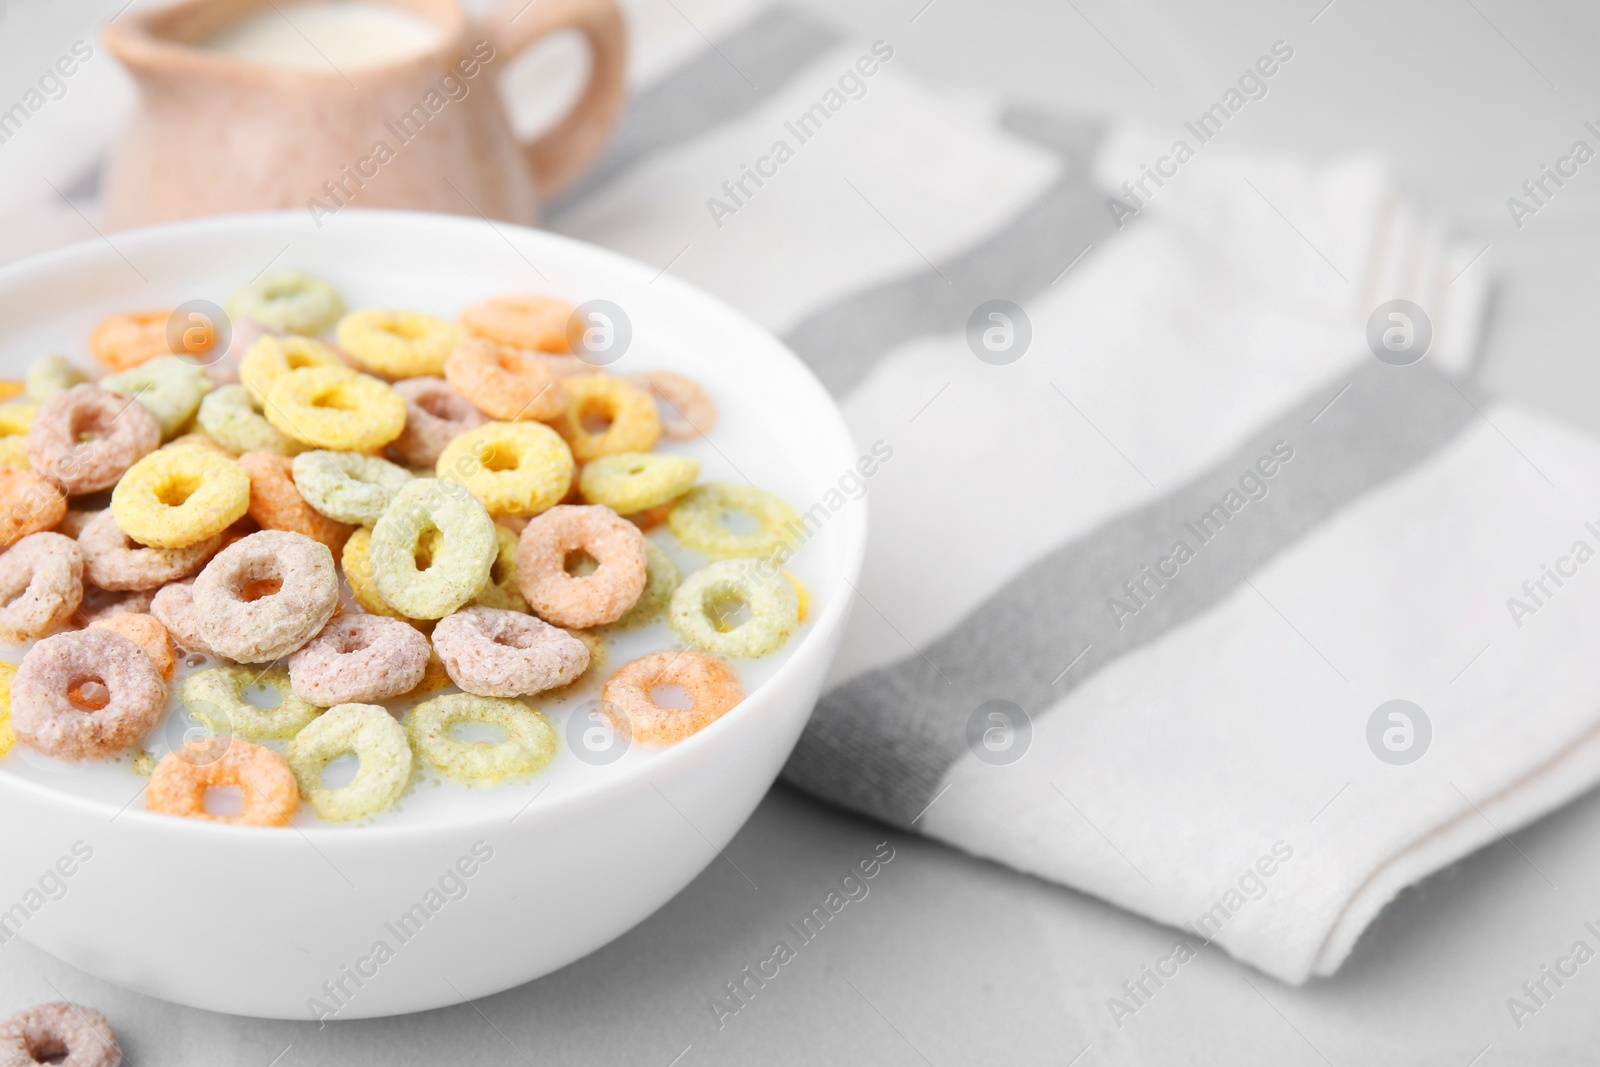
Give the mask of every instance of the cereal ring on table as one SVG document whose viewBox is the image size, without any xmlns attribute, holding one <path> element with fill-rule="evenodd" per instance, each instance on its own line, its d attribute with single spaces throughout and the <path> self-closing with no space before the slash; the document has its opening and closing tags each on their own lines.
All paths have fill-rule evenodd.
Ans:
<svg viewBox="0 0 1600 1067">
<path fill-rule="evenodd" d="M 365 452 L 375 451 L 398 437 L 404 427 L 407 407 L 399 395 L 378 379 L 343 369 L 324 367 L 291 371 L 274 379 L 263 405 L 268 422 L 290 437 L 317 448 Z"/>
<path fill-rule="evenodd" d="M 529 353 L 481 337 L 462 340 L 451 352 L 443 367 L 444 376 L 455 389 L 485 414 L 500 420 L 546 420 L 554 418 L 566 407 L 566 394 L 553 369 L 544 361 Z"/>
<path fill-rule="evenodd" d="M 214 733 L 235 735 L 257 741 L 290 739 L 322 713 L 323 708 L 306 701 L 293 692 L 289 672 L 280 666 L 273 666 L 263 671 L 242 667 L 219 667 L 197 672 L 186 679 L 180 691 L 180 699 L 193 718 Z M 246 691 L 256 685 L 272 690 L 279 702 L 274 706 L 263 708 L 250 703 L 245 697 Z"/>
<path fill-rule="evenodd" d="M 731 559 L 714 562 L 687 577 L 673 594 L 669 607 L 669 623 L 676 634 L 693 645 L 721 656 L 747 658 L 764 656 L 782 646 L 799 625 L 799 599 L 795 588 L 784 575 L 759 560 Z M 732 624 L 730 617 L 740 602 L 747 608 L 749 619 Z"/>
<path fill-rule="evenodd" d="M 463 691 L 481 696 L 506 697 L 524 696 L 566 685 L 582 674 L 590 662 L 588 647 L 565 631 L 530 615 L 476 606 L 462 609 L 442 619 L 433 632 L 433 647 L 453 680 Z"/>
<path fill-rule="evenodd" d="M 116 314 L 106 317 L 92 332 L 89 341 L 90 352 L 114 371 L 125 370 L 159 356 L 173 354 L 167 338 L 167 324 L 172 314 L 171 310 Z"/>
<path fill-rule="evenodd" d="M 521 535 L 516 565 L 518 584 L 533 611 L 546 620 L 564 627 L 586 628 L 617 621 L 639 598 L 646 584 L 647 562 L 644 537 L 637 528 L 605 507 L 558 505 L 531 520 Z M 582 551 L 600 564 L 593 573 L 578 577 L 566 572 L 567 555 Z"/>
<path fill-rule="evenodd" d="M 330 708 L 289 742 L 288 763 L 300 785 L 300 794 L 321 818 L 331 821 L 351 821 L 389 809 L 409 785 L 413 763 L 412 754 L 405 730 L 382 705 L 347 703 Z M 354 780 L 342 787 L 332 790 L 321 785 L 322 770 L 335 758 L 354 753 L 360 764 Z"/>
<path fill-rule="evenodd" d="M 482 425 L 488 419 L 444 379 L 433 377 L 417 377 L 398 381 L 391 387 L 406 402 L 407 416 L 405 430 L 388 446 L 391 457 L 417 468 L 433 468 L 446 445 L 462 433 Z"/>
<path fill-rule="evenodd" d="M 545 716 L 520 701 L 465 694 L 451 694 L 430 699 L 414 707 L 405 715 L 405 728 L 416 755 L 449 777 L 475 784 L 494 784 L 507 778 L 534 775 L 543 769 L 555 755 L 558 745 L 556 732 Z M 507 736 L 499 742 L 461 741 L 451 736 L 451 727 L 460 722 L 472 722 L 500 727 Z"/>
<path fill-rule="evenodd" d="M 41 403 L 57 393 L 90 380 L 90 376 L 63 355 L 51 353 L 34 360 L 27 370 L 24 390 L 27 398 L 35 403 Z"/>
<path fill-rule="evenodd" d="M 85 574 L 88 581 L 106 591 L 119 591 L 152 589 L 186 577 L 196 571 L 223 546 L 221 535 L 215 534 L 197 543 L 179 548 L 152 548 L 141 546 L 120 529 L 110 509 L 98 513 L 84 527 L 76 540 L 84 558 Z"/>
<path fill-rule="evenodd" d="M 374 372 L 396 379 L 440 374 L 451 351 L 464 335 L 460 326 L 421 312 L 373 308 L 360 310 L 346 315 L 337 323 L 336 336 L 340 347 L 359 363 Z"/>
<path fill-rule="evenodd" d="M 265 826 L 286 826 L 298 810 L 299 796 L 296 780 L 283 756 L 273 750 L 234 736 L 210 736 L 192 740 L 166 754 L 152 772 L 146 792 L 146 809 L 156 813 L 238 825 Z M 217 816 L 205 812 L 204 801 L 207 789 L 236 785 L 243 795 L 243 808 L 237 816 Z"/>
<path fill-rule="evenodd" d="M 173 355 L 158 357 L 129 370 L 105 377 L 100 383 L 100 388 L 133 397 L 156 418 L 164 438 L 175 437 L 196 414 L 203 398 L 215 387 L 200 366 L 186 359 Z"/>
<path fill-rule="evenodd" d="M 301 495 L 292 477 L 292 462 L 287 456 L 247 451 L 237 461 L 249 476 L 251 488 L 249 514 L 263 529 L 274 529 L 301 533 L 327 546 L 331 552 L 341 553 L 352 531 L 350 524 L 337 522 L 317 512 Z"/>
<path fill-rule="evenodd" d="M 26 469 L 30 466 L 27 455 L 27 437 L 37 412 L 37 406 L 29 403 L 0 403 L 0 465 Z"/>
<path fill-rule="evenodd" d="M 239 364 L 239 377 L 253 403 L 259 406 L 263 404 L 272 384 L 279 378 L 295 370 L 320 368 L 356 374 L 332 347 L 308 337 L 263 335 L 246 351 Z"/>
<path fill-rule="evenodd" d="M 324 708 L 345 703 L 372 703 L 403 695 L 413 690 L 422 681 L 431 652 L 428 639 L 402 621 L 369 613 L 335 618 L 319 634 L 289 658 L 289 675 L 296 697 Z"/>
<path fill-rule="evenodd" d="M 116 524 L 137 543 L 156 548 L 180 548 L 204 542 L 220 533 L 247 512 L 250 501 L 251 479 L 242 466 L 232 458 L 206 447 L 191 444 L 157 451 L 136 462 L 117 484 L 111 495 L 110 509 Z"/>
<path fill-rule="evenodd" d="M 34 1006 L 0 1021 L 0 1067 L 32 1067 L 36 1064 L 55 1063 L 65 1067 L 120 1067 L 122 1054 L 115 1034 L 104 1016 L 94 1009 L 68 1002 L 54 1002 Z"/>
<path fill-rule="evenodd" d="M 567 393 L 567 404 L 553 424 L 567 442 L 576 461 L 586 463 L 600 456 L 624 452 L 649 452 L 661 436 L 661 425 L 654 400 L 650 394 L 608 375 L 590 374 L 563 379 L 562 384 Z M 596 434 L 587 427 L 590 419 L 608 420 L 609 426 Z"/>
<path fill-rule="evenodd" d="M 679 569 L 666 551 L 647 538 L 644 543 L 647 567 L 645 587 L 632 607 L 609 627 L 620 629 L 636 627 L 653 621 L 665 612 L 681 580 Z"/>
<path fill-rule="evenodd" d="M 439 478 L 462 484 L 492 514 L 536 515 L 559 502 L 568 490 L 573 474 L 573 458 L 566 444 L 554 430 L 540 423 L 514 423 L 492 422 L 461 434 L 442 451 L 436 469 Z"/>
<path fill-rule="evenodd" d="M 495 530 L 498 545 L 496 558 L 492 565 L 488 582 L 472 601 L 472 605 L 525 613 L 530 609 L 516 582 L 515 564 L 519 541 L 518 535 L 503 525 L 496 523 Z"/>
<path fill-rule="evenodd" d="M 12 689 L 12 726 L 19 740 L 40 752 L 66 760 L 104 759 L 138 745 L 161 718 L 166 706 L 167 686 L 150 657 L 128 638 L 105 629 L 86 629 L 45 638 L 31 648 L 20 664 Z M 109 695 L 103 705 L 95 709 L 74 702 L 72 694 L 90 681 L 102 684 Z"/>
<path fill-rule="evenodd" d="M 704 728 L 738 704 L 745 696 L 736 673 L 727 663 L 691 649 L 656 652 L 626 664 L 603 686 L 600 708 L 610 718 L 617 729 L 630 735 L 635 742 L 673 744 Z M 663 707 L 652 698 L 652 689 L 673 685 L 685 691 L 693 704 L 690 708 Z"/>
<path fill-rule="evenodd" d="M 55 394 L 40 405 L 29 433 L 27 447 L 31 468 L 73 496 L 93 492 L 113 486 L 134 463 L 154 451 L 161 443 L 161 426 L 147 410 L 130 398 L 83 383 Z"/>
<path fill-rule="evenodd" d="M 440 479 L 418 478 L 405 485 L 373 527 L 370 545 L 372 571 L 379 596 L 396 610 L 414 619 L 441 619 L 477 595 L 487 582 L 499 549 L 495 526 L 481 503 L 461 486 Z M 417 557 L 420 542 L 435 529 L 440 535 L 425 569 L 419 569 Z"/>
<path fill-rule="evenodd" d="M 664 370 L 636 372 L 625 376 L 624 381 L 651 394 L 657 402 L 663 436 L 670 440 L 685 441 L 710 433 L 717 421 L 717 408 L 700 385 L 688 377 Z"/>
<path fill-rule="evenodd" d="M 354 525 L 369 525 L 377 521 L 401 487 L 413 479 L 413 475 L 403 468 L 386 460 L 361 453 L 317 450 L 301 453 L 291 462 L 295 487 L 311 507 L 328 518 Z"/>
<path fill-rule="evenodd" d="M 0 662 L 0 757 L 5 756 L 15 742 L 15 735 L 11 728 L 10 713 L 11 687 L 16 674 L 16 667 L 8 663 Z"/>
<path fill-rule="evenodd" d="M 164 681 L 170 681 L 176 668 L 176 659 L 168 632 L 158 620 L 149 614 L 124 611 L 89 623 L 87 628 L 104 629 L 121 635 L 134 643 L 148 656 Z"/>
<path fill-rule="evenodd" d="M 56 486 L 30 471 L 11 467 L 0 467 L 0 547 L 8 546 L 31 534 L 49 530 L 62 521 L 66 514 L 66 498 Z"/>
<path fill-rule="evenodd" d="M 243 385 L 226 385 L 208 394 L 201 402 L 197 416 L 199 426 L 223 448 L 235 456 L 249 452 L 259 452 L 291 456 L 301 451 L 305 446 L 280 431 L 252 406 L 248 392 Z"/>
<path fill-rule="evenodd" d="M 288 531 L 266 530 L 250 535 L 220 552 L 196 578 L 192 592 L 198 631 L 205 643 L 219 654 L 240 663 L 265 662 L 281 658 L 301 647 L 329 622 L 338 604 L 338 579 L 330 549 L 304 535 Z M 250 585 L 269 580 L 279 582 L 278 590 L 247 600 Z"/>
<path fill-rule="evenodd" d="M 294 270 L 279 270 L 259 277 L 235 290 L 226 301 L 225 310 L 232 319 L 250 319 L 270 329 L 297 334 L 317 334 L 331 326 L 344 314 L 345 306 L 339 290 L 327 281 Z"/>
<path fill-rule="evenodd" d="M 459 316 L 463 326 L 473 334 L 504 345 L 555 353 L 569 352 L 567 336 L 569 321 L 575 308 L 564 300 L 541 294 L 495 296 L 464 309 Z"/>
<path fill-rule="evenodd" d="M 788 504 L 774 494 L 754 487 L 729 483 L 714 482 L 694 487 L 674 505 L 668 519 L 671 531 L 685 547 L 713 557 L 765 557 L 790 545 L 794 538 L 794 530 L 800 526 L 800 518 Z M 758 529 L 748 533 L 735 533 L 722 521 L 725 512 L 740 512 L 757 521 Z"/>
<path fill-rule="evenodd" d="M 188 653 L 209 656 L 216 655 L 200 635 L 194 610 L 191 581 L 170 583 L 156 592 L 149 605 L 149 612 L 161 622 L 181 650 Z"/>
<path fill-rule="evenodd" d="M 0 641 L 18 643 L 38 637 L 67 622 L 83 599 L 83 557 L 75 541 L 60 534 L 41 532 L 26 536 L 0 555 Z"/>
<path fill-rule="evenodd" d="M 691 457 L 666 454 L 625 452 L 599 457 L 585 464 L 580 477 L 580 492 L 586 502 L 603 505 L 623 515 L 631 515 L 664 505 L 681 496 L 692 487 L 700 469 L 700 461 Z"/>
</svg>

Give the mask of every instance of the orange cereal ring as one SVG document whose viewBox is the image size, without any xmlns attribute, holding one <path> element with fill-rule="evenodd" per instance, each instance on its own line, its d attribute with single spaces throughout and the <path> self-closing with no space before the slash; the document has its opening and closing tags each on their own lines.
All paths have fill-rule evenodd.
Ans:
<svg viewBox="0 0 1600 1067">
<path fill-rule="evenodd" d="M 23 393 L 26 386 L 22 380 L 0 380 L 0 401 L 8 400 Z"/>
<path fill-rule="evenodd" d="M 0 467 L 0 547 L 9 546 L 29 534 L 49 530 L 62 521 L 66 514 L 66 497 L 56 486 L 30 471 L 9 467 Z"/>
<path fill-rule="evenodd" d="M 167 324 L 172 312 L 168 310 L 115 314 L 107 317 L 93 331 L 89 340 L 90 353 L 114 371 L 126 370 L 159 356 L 174 354 L 167 339 Z"/>
<path fill-rule="evenodd" d="M 622 452 L 649 452 L 661 437 L 661 422 L 652 395 L 609 375 L 591 374 L 563 379 L 562 384 L 567 393 L 567 405 L 552 424 L 568 443 L 576 461 L 585 463 L 600 456 Z"/>
<path fill-rule="evenodd" d="M 656 652 L 626 664 L 603 686 L 600 709 L 611 718 L 618 731 L 630 733 L 634 741 L 668 744 L 682 740 L 710 724 L 740 702 L 744 694 L 736 673 L 724 662 L 692 649 Z M 652 689 L 671 685 L 685 690 L 693 705 L 688 708 L 663 707 L 652 698 Z"/>
<path fill-rule="evenodd" d="M 249 516 L 264 529 L 286 530 L 301 533 L 323 544 L 336 554 L 341 553 L 354 527 L 328 518 L 312 508 L 299 493 L 292 476 L 292 460 L 288 457 L 269 453 L 246 452 L 237 461 L 247 472 L 251 482 Z"/>
<path fill-rule="evenodd" d="M 176 659 L 168 631 L 156 618 L 148 614 L 126 611 L 91 621 L 89 627 L 109 630 L 127 638 L 140 648 L 149 658 L 164 680 L 171 681 L 176 665 Z"/>
<path fill-rule="evenodd" d="M 465 309 L 460 313 L 460 321 L 471 333 L 503 345 L 555 353 L 569 352 L 567 337 L 568 323 L 574 310 L 573 305 L 553 297 L 537 294 L 495 296 Z"/>
<path fill-rule="evenodd" d="M 151 812 L 238 825 L 282 826 L 287 824 L 299 808 L 299 787 L 284 757 L 273 750 L 238 737 L 215 735 L 191 741 L 164 756 L 151 776 L 146 793 L 146 806 Z M 208 789 L 236 785 L 244 796 L 243 810 L 237 816 L 216 816 L 205 812 L 204 801 Z"/>
<path fill-rule="evenodd" d="M 485 414 L 502 421 L 531 420 L 545 421 L 557 417 L 566 407 L 566 394 L 555 373 L 543 360 L 521 350 L 483 338 L 469 338 L 457 344 L 444 364 L 443 374 L 452 387 Z"/>
<path fill-rule="evenodd" d="M 629 374 L 624 379 L 628 383 L 648 392 L 657 400 L 663 435 L 670 440 L 683 441 L 707 434 L 714 428 L 717 418 L 717 408 L 701 386 L 690 378 L 663 369 Z"/>
</svg>

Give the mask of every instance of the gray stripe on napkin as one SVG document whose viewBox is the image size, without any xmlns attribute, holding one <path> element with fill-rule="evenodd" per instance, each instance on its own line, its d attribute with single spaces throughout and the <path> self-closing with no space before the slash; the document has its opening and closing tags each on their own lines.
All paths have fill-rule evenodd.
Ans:
<svg viewBox="0 0 1600 1067">
<path fill-rule="evenodd" d="M 961 331 L 973 309 L 986 300 L 1004 298 L 1019 303 L 1048 287 L 1086 248 L 1105 239 L 1114 229 L 1103 192 L 1092 183 L 1091 160 L 1103 134 L 1104 125 L 1030 108 L 1012 107 L 1003 116 L 1003 127 L 1061 156 L 1061 171 L 1049 187 L 1001 228 L 936 267 L 902 276 L 827 305 L 796 324 L 783 338 L 836 396 L 845 394 L 865 377 L 875 363 L 901 344 L 921 335 Z"/>
<path fill-rule="evenodd" d="M 868 672 L 825 694 L 783 773 L 789 782 L 831 801 L 907 827 L 933 800 L 950 765 L 967 751 L 968 721 L 987 700 L 1008 700 L 1035 717 L 1103 667 L 1214 607 L 1257 569 L 1342 507 L 1427 457 L 1476 417 L 1475 410 L 1451 382 L 1424 364 L 1399 369 L 1368 360 L 1277 419 L 1200 476 L 1134 511 L 1120 515 L 1029 565 L 937 641 L 891 665 Z M 1261 499 L 1247 499 L 1239 483 L 1281 441 L 1294 451 L 1291 459 L 1278 465 Z M 1160 588 L 1141 569 L 1169 556 L 1181 539 L 1193 553 Z M 1124 581 L 1143 582 L 1144 592 L 1136 601 L 1122 588 Z M 1115 596 L 1131 611 L 1113 613 L 1108 601 Z"/>
<path fill-rule="evenodd" d="M 804 13 L 787 7 L 767 9 L 632 100 L 606 151 L 577 183 L 546 204 L 546 214 L 553 219 L 650 155 L 741 117 L 778 92 L 797 73 L 843 39 L 833 29 Z"/>
</svg>

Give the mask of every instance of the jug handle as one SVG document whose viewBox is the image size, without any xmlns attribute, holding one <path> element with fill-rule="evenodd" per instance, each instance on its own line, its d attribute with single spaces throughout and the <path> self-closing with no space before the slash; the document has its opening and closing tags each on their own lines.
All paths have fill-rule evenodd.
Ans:
<svg viewBox="0 0 1600 1067">
<path fill-rule="evenodd" d="M 602 149 L 621 112 L 626 95 L 627 39 L 623 17 L 615 0 L 505 0 L 485 19 L 497 52 L 506 61 L 553 32 L 574 29 L 585 37 L 590 53 L 589 80 L 569 112 L 543 135 L 522 147 L 534 177 L 541 199 L 546 199 L 576 177 Z"/>
</svg>

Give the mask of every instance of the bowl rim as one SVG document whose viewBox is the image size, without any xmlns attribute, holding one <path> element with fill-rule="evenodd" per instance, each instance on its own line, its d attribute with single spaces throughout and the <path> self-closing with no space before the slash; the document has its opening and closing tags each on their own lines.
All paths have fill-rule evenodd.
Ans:
<svg viewBox="0 0 1600 1067">
<path fill-rule="evenodd" d="M 847 619 L 865 557 L 869 500 L 864 496 L 842 517 L 843 561 L 819 614 L 780 667 L 730 711 L 693 735 L 617 772 L 618 777 L 528 806 L 511 819 L 524 822 L 523 831 L 543 820 L 607 803 L 616 795 L 654 785 L 649 776 L 664 776 L 745 727 L 804 668 L 806 659 L 819 655 Z M 516 248 L 515 240 L 555 250 L 560 256 L 592 259 L 621 279 L 646 284 L 673 300 L 717 316 L 768 342 L 771 358 L 788 361 L 813 390 L 822 422 L 817 431 L 853 455 L 858 448 L 837 402 L 813 372 L 782 340 L 742 312 L 696 286 L 625 255 L 588 242 L 520 224 L 432 212 L 380 209 L 351 209 L 340 223 L 358 240 L 361 227 L 405 226 L 450 233 L 486 227 Z M 32 780 L 0 773 L 0 789 L 27 793 L 42 803 L 78 809 L 83 814 L 133 819 L 132 824 L 153 833 L 212 835 L 254 834 L 262 843 L 278 841 L 286 848 L 297 838 L 362 846 L 407 838 L 426 838 L 505 826 L 501 810 L 408 823 L 269 827 L 246 826 L 156 814 L 134 806 L 143 789 L 119 811 L 106 802 L 52 789 Z M 231 231 L 311 224 L 301 210 L 237 213 L 174 222 L 117 232 L 115 244 L 103 234 L 0 266 L 0 290 L 40 269 L 58 268 L 84 257 L 123 256 L 123 249 L 222 235 Z"/>
</svg>

